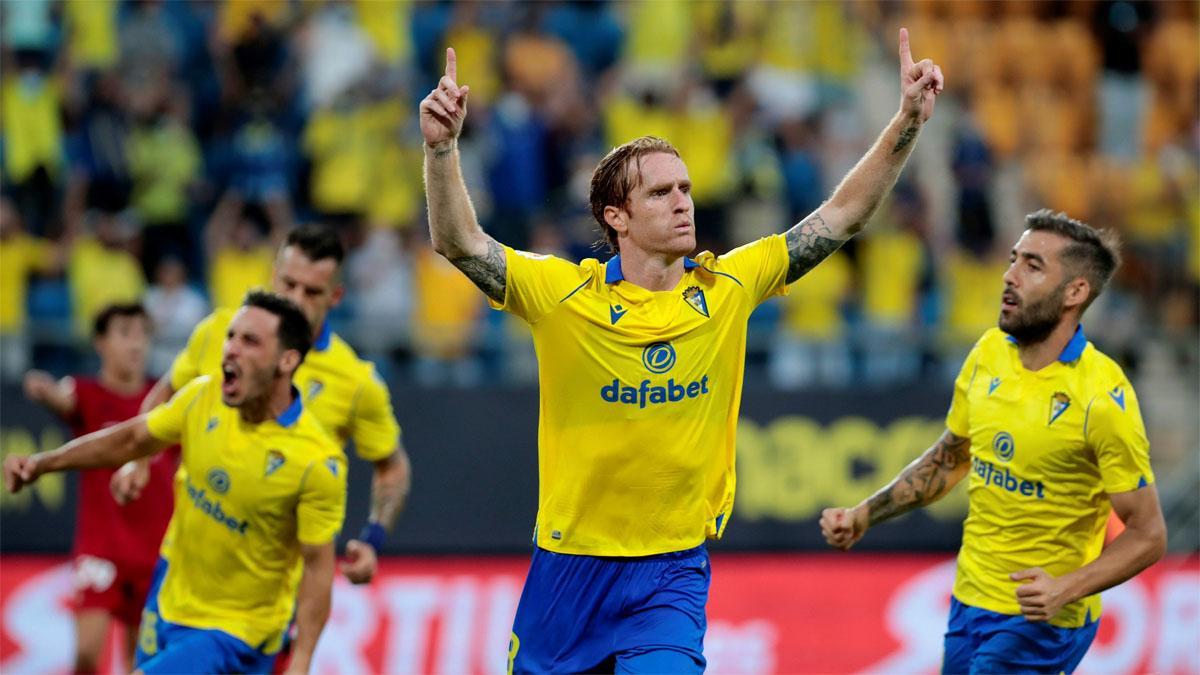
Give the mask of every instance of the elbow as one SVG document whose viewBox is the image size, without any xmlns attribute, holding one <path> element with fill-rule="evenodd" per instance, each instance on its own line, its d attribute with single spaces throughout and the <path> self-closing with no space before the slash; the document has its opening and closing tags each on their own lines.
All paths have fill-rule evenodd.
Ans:
<svg viewBox="0 0 1200 675">
<path fill-rule="evenodd" d="M 1148 534 L 1148 551 L 1147 555 L 1148 565 L 1152 565 L 1162 559 L 1166 555 L 1168 541 L 1167 530 L 1164 520 L 1160 516 L 1157 521 Z"/>
</svg>

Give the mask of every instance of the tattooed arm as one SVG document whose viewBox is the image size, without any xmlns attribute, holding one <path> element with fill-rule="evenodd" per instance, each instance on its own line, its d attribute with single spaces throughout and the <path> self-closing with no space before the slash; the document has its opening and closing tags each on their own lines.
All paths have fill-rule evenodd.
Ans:
<svg viewBox="0 0 1200 675">
<path fill-rule="evenodd" d="M 506 261 L 503 248 L 480 227 L 462 175 L 457 141 L 465 119 L 469 86 L 457 84 L 456 58 L 453 50 L 448 48 L 446 70 L 438 85 L 420 104 L 420 124 L 424 140 L 424 174 L 431 238 L 434 249 L 457 267 L 494 301 L 503 302 L 505 297 Z"/>
<path fill-rule="evenodd" d="M 822 534 L 831 546 L 847 550 L 861 538 L 869 527 L 940 499 L 946 494 L 966 475 L 970 465 L 970 442 L 968 438 L 960 437 L 946 430 L 936 444 L 909 465 L 891 482 L 862 503 L 850 509 L 840 508 L 825 509 L 820 520 Z"/>
<path fill-rule="evenodd" d="M 940 68 L 927 59 L 914 64 L 909 48 L 907 30 L 901 29 L 899 41 L 901 92 L 900 109 L 866 154 L 844 178 L 827 201 L 788 231 L 786 237 L 789 256 L 787 283 L 794 282 L 839 248 L 843 243 L 863 228 L 896 181 L 911 152 L 922 125 L 932 115 L 934 103 L 944 84 Z"/>
</svg>

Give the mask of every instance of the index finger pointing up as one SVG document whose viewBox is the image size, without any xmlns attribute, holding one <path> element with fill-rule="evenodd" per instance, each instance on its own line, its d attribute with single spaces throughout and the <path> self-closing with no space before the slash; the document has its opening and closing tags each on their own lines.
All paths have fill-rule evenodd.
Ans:
<svg viewBox="0 0 1200 675">
<path fill-rule="evenodd" d="M 907 29 L 902 26 L 899 30 L 899 47 L 900 65 L 907 73 L 907 69 L 913 65 Z"/>
<path fill-rule="evenodd" d="M 457 83 L 457 72 L 456 55 L 453 48 L 448 47 L 446 51 L 446 62 L 445 75 Z"/>
</svg>

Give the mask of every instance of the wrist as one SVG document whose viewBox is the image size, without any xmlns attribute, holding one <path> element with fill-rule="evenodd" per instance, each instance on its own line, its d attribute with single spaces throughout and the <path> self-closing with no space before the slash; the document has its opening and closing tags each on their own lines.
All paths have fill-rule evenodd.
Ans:
<svg viewBox="0 0 1200 675">
<path fill-rule="evenodd" d="M 423 147 L 426 154 L 440 157 L 449 152 L 457 151 L 457 137 L 434 143 L 424 142 Z"/>
<path fill-rule="evenodd" d="M 375 521 L 368 521 L 364 526 L 358 535 L 357 539 L 371 546 L 377 553 L 381 550 L 386 538 L 386 531 L 381 524 Z"/>
</svg>

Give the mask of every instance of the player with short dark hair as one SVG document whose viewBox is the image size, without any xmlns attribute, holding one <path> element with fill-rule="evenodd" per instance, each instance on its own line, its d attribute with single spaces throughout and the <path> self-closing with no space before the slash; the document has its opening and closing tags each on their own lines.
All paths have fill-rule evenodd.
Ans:
<svg viewBox="0 0 1200 675">
<path fill-rule="evenodd" d="M 579 263 L 506 248 L 479 228 L 461 173 L 457 144 L 470 88 L 458 85 L 455 52 L 448 50 L 445 76 L 420 105 L 420 125 L 424 136 L 426 193 L 433 246 L 486 293 L 493 307 L 514 313 L 530 325 L 540 365 L 539 502 L 532 564 L 514 621 L 508 661 L 512 672 L 694 672 L 702 670 L 710 562 L 703 542 L 721 536 L 733 508 L 735 439 L 749 314 L 759 303 L 785 290 L 862 228 L 893 185 L 943 85 L 940 69 L 929 60 L 913 63 L 906 31 L 900 30 L 901 106 L 879 139 L 823 205 L 784 234 L 764 238 L 723 255 L 696 253 L 696 222 L 687 167 L 669 142 L 646 136 L 614 149 L 593 172 L 591 205 L 594 216 L 617 255 L 605 262 L 589 259 Z"/>
<path fill-rule="evenodd" d="M 326 225 L 308 224 L 290 231 L 276 258 L 272 283 L 274 292 L 289 299 L 301 308 L 310 325 L 312 347 L 294 380 L 305 399 L 305 405 L 341 444 L 353 438 L 356 454 L 374 465 L 370 517 L 356 539 L 348 541 L 342 570 L 347 579 L 356 584 L 369 582 L 377 570 L 377 554 L 402 508 L 410 486 L 410 465 L 391 404 L 390 392 L 370 362 L 360 359 L 351 346 L 334 333 L 328 323 L 328 313 L 341 302 L 345 292 L 340 274 L 345 252 L 337 233 Z M 185 349 L 178 354 L 169 372 L 156 384 L 143 409 L 161 403 L 197 376 L 216 373 L 220 366 L 222 339 L 234 315 L 233 310 L 218 310 L 197 324 Z M 132 464 L 114 478 L 112 490 L 120 502 L 135 498 L 142 475 Z"/>
<path fill-rule="evenodd" d="M 225 672 L 268 672 L 294 615 L 297 630 L 290 670 L 305 673 L 329 612 L 335 561 L 334 544 L 345 514 L 346 456 L 305 407 L 291 379 L 308 349 L 310 332 L 302 311 L 287 299 L 264 293 L 250 293 L 229 324 L 219 374 L 196 377 L 167 402 L 152 411 L 75 440 L 58 449 L 30 456 L 8 456 L 3 465 L 5 486 L 14 493 L 47 472 L 108 466 L 155 454 L 170 444 L 181 443 L 182 464 L 171 527 L 174 539 L 163 551 L 141 616 L 136 673 Z"/>
<path fill-rule="evenodd" d="M 113 469 L 100 468 L 81 471 L 73 550 L 75 597 L 75 672 L 96 672 L 113 618 L 125 626 L 127 641 L 126 660 L 131 664 L 137 628 L 158 555 L 158 547 L 171 515 L 171 481 L 176 458 L 165 452 L 149 465 L 149 480 L 140 503 L 119 507 L 107 492 Z M 29 371 L 24 378 L 25 396 L 49 409 L 70 425 L 73 437 L 80 437 L 135 416 L 150 387 L 144 371 L 150 340 L 150 319 L 141 304 L 112 304 L 102 309 L 93 322 L 93 344 L 101 363 L 96 377 L 74 376 L 56 380 L 43 371 Z"/>
<path fill-rule="evenodd" d="M 819 524 L 829 545 L 848 550 L 872 526 L 938 500 L 967 476 L 969 502 L 944 648 L 943 672 L 1073 672 L 1096 635 L 1101 611 L 1100 592 L 1131 578 L 1164 555 L 1166 532 L 1149 459 L 1149 447 L 1135 392 L 1119 366 L 1088 342 L 1080 322 L 1084 312 L 1106 285 L 1120 261 L 1116 236 L 1060 214 L 1043 209 L 1026 217 L 1027 228 L 1012 250 L 1012 263 L 1005 275 L 998 327 L 985 332 L 967 357 L 959 374 L 942 438 L 885 487 L 855 507 L 826 509 Z M 1112 510 L 1123 520 L 1126 529 L 1104 549 L 1105 529 Z"/>
</svg>

